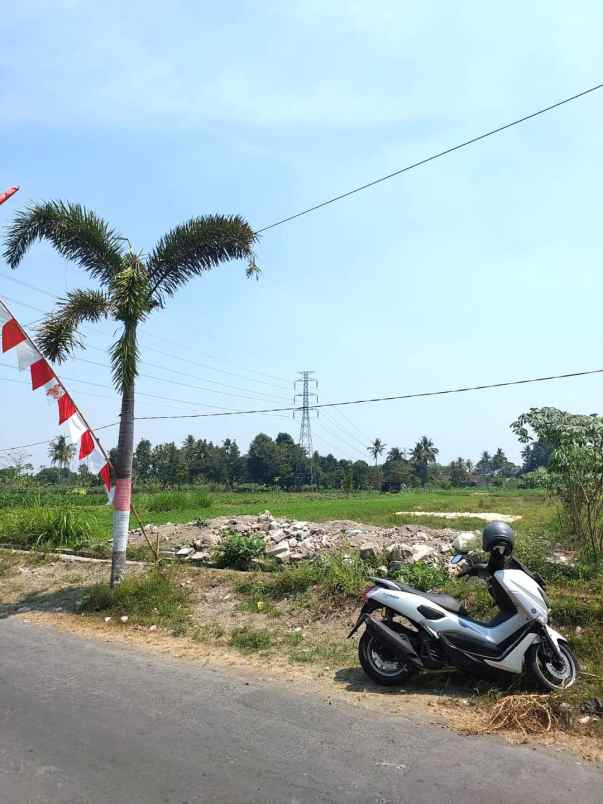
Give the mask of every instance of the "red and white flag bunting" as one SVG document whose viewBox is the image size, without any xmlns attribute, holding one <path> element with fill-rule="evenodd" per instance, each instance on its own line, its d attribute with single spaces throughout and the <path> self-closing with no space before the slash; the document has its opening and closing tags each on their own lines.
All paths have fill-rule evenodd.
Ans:
<svg viewBox="0 0 603 804">
<path fill-rule="evenodd" d="M 56 376 L 51 366 L 28 338 L 24 331 L 5 305 L 0 301 L 1 348 L 3 353 L 12 351 L 16 354 L 19 371 L 30 371 L 32 390 L 44 389 L 45 394 L 48 398 L 56 400 L 58 409 L 58 424 L 66 426 L 72 443 L 78 447 L 78 456 L 80 461 L 85 462 L 92 472 L 100 475 L 110 500 L 112 502 L 115 489 L 112 483 L 109 463 L 94 434 L 88 427 L 75 404 Z"/>
<path fill-rule="evenodd" d="M 4 203 L 10 198 L 19 190 L 19 186 L 14 186 L 7 189 L 7 190 L 0 194 L 0 206 Z"/>
</svg>

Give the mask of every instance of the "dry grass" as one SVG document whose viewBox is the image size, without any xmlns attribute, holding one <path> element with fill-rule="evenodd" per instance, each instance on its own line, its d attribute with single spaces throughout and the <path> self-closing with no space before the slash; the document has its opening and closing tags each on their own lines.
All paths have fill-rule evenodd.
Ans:
<svg viewBox="0 0 603 804">
<path fill-rule="evenodd" d="M 555 709 L 555 701 L 547 694 L 513 694 L 502 697 L 492 708 L 485 724 L 475 731 L 479 733 L 510 732 L 518 732 L 524 736 L 531 735 L 543 735 L 560 728 L 560 718 Z"/>
</svg>

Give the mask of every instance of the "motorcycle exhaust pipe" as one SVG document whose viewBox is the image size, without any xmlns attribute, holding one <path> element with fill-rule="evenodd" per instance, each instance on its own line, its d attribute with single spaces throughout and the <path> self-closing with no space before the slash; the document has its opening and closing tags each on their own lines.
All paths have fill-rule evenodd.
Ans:
<svg viewBox="0 0 603 804">
<path fill-rule="evenodd" d="M 367 629 L 372 636 L 395 653 L 399 657 L 410 663 L 417 668 L 423 668 L 423 663 L 418 655 L 415 651 L 408 637 L 395 631 L 389 627 L 382 621 L 378 621 L 367 615 L 365 622 Z"/>
</svg>

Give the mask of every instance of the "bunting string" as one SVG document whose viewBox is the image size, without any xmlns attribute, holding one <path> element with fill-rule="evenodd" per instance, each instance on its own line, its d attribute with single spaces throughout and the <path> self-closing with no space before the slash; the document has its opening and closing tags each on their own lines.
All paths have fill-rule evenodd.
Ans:
<svg viewBox="0 0 603 804">
<path fill-rule="evenodd" d="M 30 371 L 32 392 L 43 388 L 46 397 L 57 402 L 58 424 L 67 430 L 71 443 L 75 445 L 81 462 L 85 463 L 92 473 L 99 474 L 111 503 L 115 493 L 108 456 L 81 412 L 51 366 L 39 351 L 32 340 L 1 299 L 0 302 L 1 349 L 3 353 L 10 352 L 16 356 L 19 371 Z"/>
</svg>

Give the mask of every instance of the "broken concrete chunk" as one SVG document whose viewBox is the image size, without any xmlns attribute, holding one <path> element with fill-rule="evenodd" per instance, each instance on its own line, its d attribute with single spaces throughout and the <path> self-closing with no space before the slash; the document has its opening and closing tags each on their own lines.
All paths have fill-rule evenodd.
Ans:
<svg viewBox="0 0 603 804">
<path fill-rule="evenodd" d="M 379 548 L 377 544 L 373 542 L 364 542 L 359 548 L 360 557 L 364 560 L 372 560 L 376 559 L 379 551 Z"/>
<path fill-rule="evenodd" d="M 413 546 L 412 551 L 411 558 L 413 562 L 423 561 L 428 558 L 435 556 L 435 550 L 432 546 L 425 544 L 418 544 Z"/>
<path fill-rule="evenodd" d="M 270 557 L 275 558 L 282 560 L 290 556 L 290 548 L 288 542 L 282 541 L 279 543 L 271 546 L 266 549 L 266 555 Z"/>
<path fill-rule="evenodd" d="M 464 553 L 473 550 L 480 549 L 481 545 L 480 536 L 478 533 L 471 531 L 459 533 L 453 540 L 453 548 L 459 553 Z"/>
<path fill-rule="evenodd" d="M 393 561 L 403 561 L 412 558 L 414 548 L 407 544 L 396 542 L 395 543 L 388 545 L 385 549 L 386 554 L 389 559 Z"/>
</svg>

